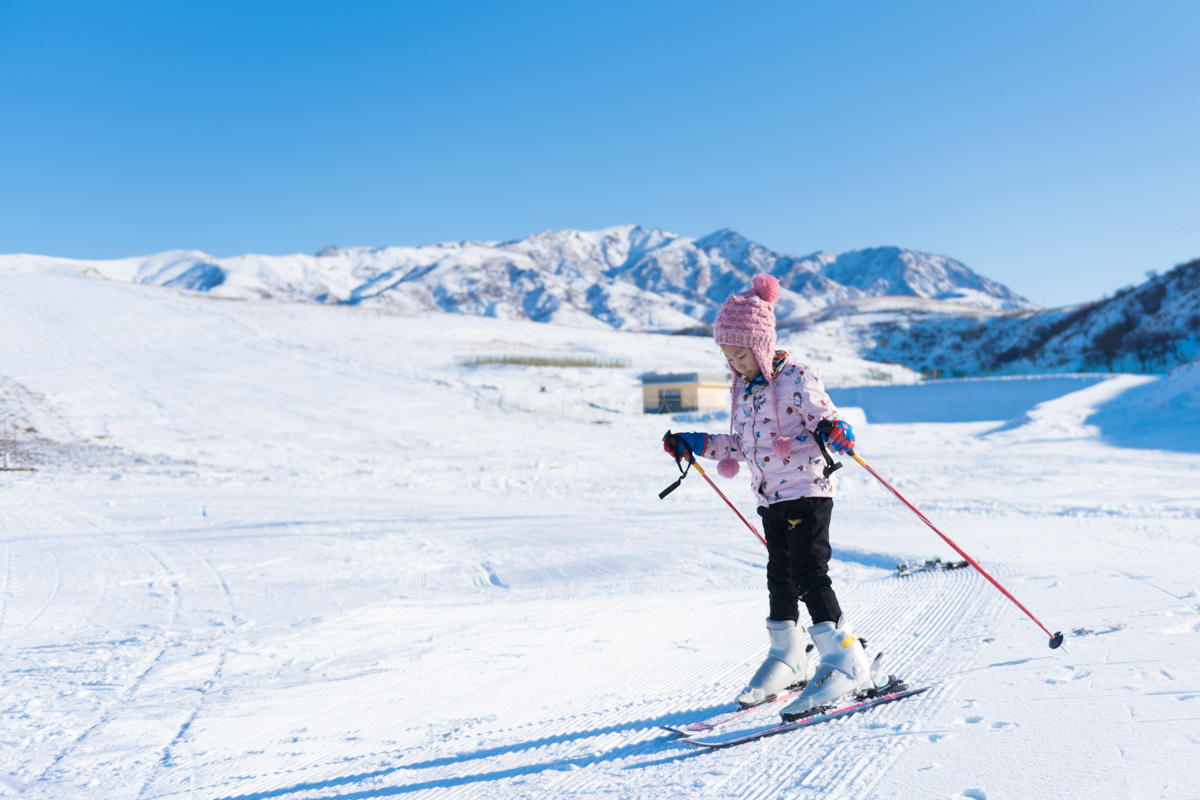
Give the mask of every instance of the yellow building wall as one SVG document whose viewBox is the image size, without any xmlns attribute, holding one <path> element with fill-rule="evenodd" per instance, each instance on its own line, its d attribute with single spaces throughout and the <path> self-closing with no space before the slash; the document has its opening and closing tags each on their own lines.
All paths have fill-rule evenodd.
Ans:
<svg viewBox="0 0 1200 800">
<path fill-rule="evenodd" d="M 706 410 L 721 410 L 728 409 L 730 402 L 729 386 L 700 385 L 698 389 L 698 408 Z"/>
<path fill-rule="evenodd" d="M 652 384 L 643 386 L 643 407 L 646 412 L 657 412 L 659 405 L 659 391 L 664 390 L 676 390 L 680 392 L 681 407 L 686 410 L 720 410 L 729 406 L 729 388 L 725 386 L 691 383 L 689 384 Z"/>
</svg>

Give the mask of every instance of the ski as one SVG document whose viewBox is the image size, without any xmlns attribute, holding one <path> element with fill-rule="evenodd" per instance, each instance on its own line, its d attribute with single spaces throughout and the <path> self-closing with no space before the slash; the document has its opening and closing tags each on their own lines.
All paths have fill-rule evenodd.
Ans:
<svg viewBox="0 0 1200 800">
<path fill-rule="evenodd" d="M 955 570 L 965 568 L 969 565 L 967 561 L 957 561 L 943 562 L 938 556 L 921 564 L 910 564 L 907 560 L 896 565 L 895 572 L 898 577 L 908 577 L 919 573 Z"/>
<path fill-rule="evenodd" d="M 691 738 L 686 738 L 681 741 L 689 746 L 711 749 L 724 748 L 807 727 L 850 715 L 877 706 L 919 694 L 933 688 L 932 685 L 914 689 L 906 689 L 855 702 L 847 706 L 820 711 L 805 718 L 754 731 L 734 738 L 722 740 L 707 740 Z"/>
<path fill-rule="evenodd" d="M 755 706 L 728 711 L 701 721 L 695 722 L 685 725 L 664 725 L 660 728 L 685 736 L 690 736 L 715 730 L 732 723 L 738 722 L 770 708 L 774 708 L 795 698 L 803 691 L 803 685 L 785 692 L 772 699 Z"/>
</svg>

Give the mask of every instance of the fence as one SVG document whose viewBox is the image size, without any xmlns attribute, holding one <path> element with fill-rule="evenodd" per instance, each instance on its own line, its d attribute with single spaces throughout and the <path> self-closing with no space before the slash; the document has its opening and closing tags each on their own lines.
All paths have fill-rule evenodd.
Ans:
<svg viewBox="0 0 1200 800">
<path fill-rule="evenodd" d="M 454 358 L 457 366 L 471 367 L 489 365 L 512 365 L 542 367 L 573 368 L 629 368 L 632 360 L 625 358 L 577 357 L 565 356 L 472 355 Z"/>
</svg>

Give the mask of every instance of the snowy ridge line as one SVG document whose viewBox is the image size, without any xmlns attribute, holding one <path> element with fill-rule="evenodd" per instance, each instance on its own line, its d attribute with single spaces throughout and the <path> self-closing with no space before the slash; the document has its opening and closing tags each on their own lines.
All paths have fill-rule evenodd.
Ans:
<svg viewBox="0 0 1200 800">
<path fill-rule="evenodd" d="M 1160 372 L 1196 360 L 1200 353 L 1200 259 L 1178 265 L 1163 275 L 1151 273 L 1144 283 L 1117 291 L 1113 297 L 1069 307 L 1005 315 L 983 314 L 967 309 L 947 314 L 861 314 L 853 321 L 868 346 L 862 355 L 876 360 L 900 362 L 920 371 L 955 369 L 965 374 L 1002 370 L 1020 372 L 1098 370 L 1125 372 Z"/>
<path fill-rule="evenodd" d="M 126 259 L 85 261 L 24 254 L 0 255 L 0 272 L 31 272 L 153 285 L 235 299 L 275 298 L 296 301 L 359 305 L 409 313 L 434 311 L 626 329 L 683 329 L 711 322 L 718 306 L 731 292 L 747 290 L 752 275 L 766 271 L 781 280 L 780 319 L 806 314 L 849 300 L 890 295 L 948 301 L 948 305 L 998 309 L 1027 309 L 1036 307 L 1001 284 L 978 275 L 955 259 L 887 246 L 838 254 L 820 252 L 801 257 L 776 253 L 727 229 L 696 239 L 629 225 L 591 231 L 546 232 L 510 242 L 460 242 L 411 247 L 326 249 L 315 255 L 213 257 L 200 251 L 174 251 Z"/>
</svg>

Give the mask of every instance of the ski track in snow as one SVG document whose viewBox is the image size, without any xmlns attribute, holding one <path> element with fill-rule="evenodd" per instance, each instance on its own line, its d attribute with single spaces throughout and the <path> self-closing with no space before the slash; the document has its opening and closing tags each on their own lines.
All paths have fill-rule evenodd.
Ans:
<svg viewBox="0 0 1200 800">
<path fill-rule="evenodd" d="M 186 561 L 191 560 L 211 570 L 211 566 L 186 544 L 167 553 L 164 548 L 116 535 L 85 515 L 75 513 L 74 518 L 99 532 L 110 546 L 89 546 L 98 555 L 133 550 L 153 564 L 154 578 L 150 581 L 165 591 L 162 628 L 140 651 L 142 658 L 127 671 L 128 683 L 97 711 L 98 718 L 48 765 L 38 780 L 54 782 L 66 763 L 95 757 L 97 750 L 144 749 L 145 743 L 139 735 L 137 742 L 122 741 L 127 735 L 122 728 L 141 727 L 147 722 L 160 742 L 134 764 L 125 764 L 124 789 L 110 796 L 158 796 L 166 793 L 155 785 L 163 767 L 175 766 L 179 760 L 184 766 L 182 777 L 189 785 L 196 785 L 195 767 L 183 735 L 200 710 L 204 699 L 204 687 L 218 679 L 225 653 L 217 652 L 211 676 L 189 674 L 189 682 L 201 685 L 176 686 L 177 676 L 168 674 L 180 664 L 172 655 L 172 639 L 179 617 L 214 611 L 210 590 L 182 591 L 179 578 L 189 572 Z M 74 624 L 86 623 L 91 613 L 104 608 L 113 582 L 113 571 L 119 574 L 119 560 L 105 557 L 102 573 L 106 578 L 90 612 Z M 227 593 L 224 599 L 225 613 L 230 614 Z M 113 643 L 101 641 L 92 646 L 106 647 Z M 59 525 L 70 525 L 71 519 L 61 519 Z M 175 758 L 175 750 L 182 750 L 182 759 Z M 198 665 L 189 665 L 189 673 Z"/>
<path fill-rule="evenodd" d="M 606 660 L 620 664 L 613 676 L 595 677 L 585 686 L 575 686 L 547 710 L 530 706 L 531 693 L 617 633 L 611 627 L 596 638 L 594 627 L 582 642 L 428 710 L 411 714 L 389 735 L 415 744 L 390 765 L 346 770 L 358 747 L 343 747 L 326 753 L 327 761 L 342 761 L 337 771 L 321 772 L 280 790 L 248 784 L 230 797 L 274 797 L 354 784 L 366 796 L 431 792 L 441 796 L 520 796 L 522 779 L 563 771 L 533 793 L 586 794 L 613 784 L 623 770 L 671 771 L 673 764 L 696 757 L 657 726 L 712 710 L 745 674 L 747 653 L 756 653 L 759 638 L 739 629 L 740 605 L 758 605 L 757 591 L 722 598 L 721 606 L 731 609 L 727 620 L 711 619 L 714 634 L 688 646 L 704 656 L 689 671 L 664 675 L 654 666 L 668 660 L 677 643 L 661 641 L 658 630 L 606 649 Z M 879 642 L 886 652 L 891 647 L 904 654 L 888 661 L 892 669 L 917 683 L 941 680 L 944 685 L 922 701 L 880 709 L 856 722 L 837 721 L 797 736 L 770 740 L 771 756 L 791 765 L 738 790 L 705 785 L 703 796 L 766 797 L 803 775 L 799 785 L 825 795 L 834 791 L 853 797 L 898 755 L 911 731 L 954 683 L 954 676 L 933 674 L 919 666 L 951 647 L 971 649 L 972 633 L 997 612 L 995 599 L 977 591 L 978 576 L 954 572 L 903 579 L 885 577 L 847 588 L 844 601 L 889 634 Z M 428 735 L 431 728 L 441 731 L 466 726 L 470 740 L 505 742 L 462 754 L 463 739 Z M 743 767 L 746 753 L 705 754 L 730 776 Z M 924 620 L 919 637 L 901 634 L 916 618 Z M 488 719 L 476 718 L 478 705 L 488 698 Z M 855 742 L 865 719 L 872 736 Z M 522 605 L 542 600 L 539 593 L 521 598 Z M 868 769 L 859 763 L 868 755 L 876 763 Z M 713 674 L 726 689 L 713 692 Z M 569 713 L 573 707 L 587 708 L 583 714 Z M 650 598 L 651 610 L 662 601 Z"/>
<path fill-rule="evenodd" d="M 1039 404 L 1017 420 L 867 425 L 858 430 L 863 455 L 1068 641 L 1051 652 L 1038 629 L 971 570 L 892 577 L 891 563 L 953 553 L 853 464 L 838 474 L 833 574 L 845 610 L 888 668 L 912 685 L 939 684 L 917 698 L 725 751 L 695 752 L 661 729 L 723 711 L 766 652 L 764 551 L 699 478 L 661 502 L 655 494 L 676 476 L 657 443 L 663 428 L 689 425 L 641 415 L 634 375 L 643 370 L 711 369 L 710 341 L 458 317 L 400 317 L 354 309 L 219 301 L 162 290 L 46 276 L 0 275 L 0 368 L 21 419 L 60 444 L 35 473 L 7 473 L 0 481 L 0 660 L 0 796 L 105 798 L 644 797 L 1190 797 L 1200 772 L 1185 755 L 1200 742 L 1200 692 L 1194 691 L 1200 636 L 1197 456 L 1110 447 L 1085 420 L 1139 381 L 1127 375 Z M 564 352 L 633 357 L 628 371 L 453 367 L 455 355 Z M 862 372 L 864 363 L 826 343 L 822 371 L 832 380 Z M 723 484 L 744 512 L 750 510 L 744 483 Z"/>
</svg>

